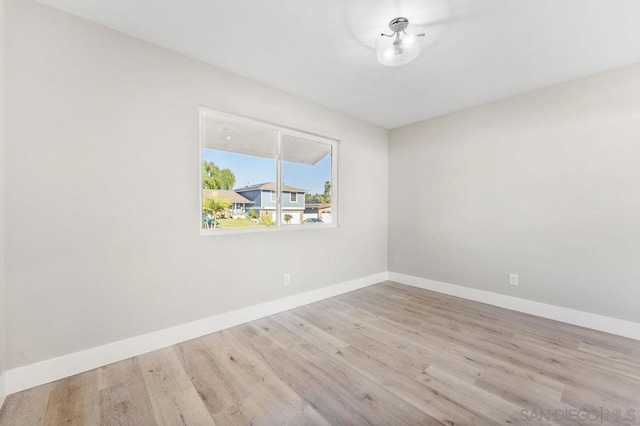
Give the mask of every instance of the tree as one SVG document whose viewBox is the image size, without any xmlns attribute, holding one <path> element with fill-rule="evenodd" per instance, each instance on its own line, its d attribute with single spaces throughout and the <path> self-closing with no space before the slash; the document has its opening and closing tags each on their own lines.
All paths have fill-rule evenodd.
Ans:
<svg viewBox="0 0 640 426">
<path fill-rule="evenodd" d="M 229 168 L 221 169 L 213 162 L 204 161 L 202 173 L 203 189 L 216 189 L 229 190 L 234 187 L 236 180 L 235 176 Z"/>
<path fill-rule="evenodd" d="M 231 170 L 227 168 L 223 169 L 222 169 L 220 173 L 223 187 L 219 189 L 230 190 L 234 188 L 236 180 L 235 176 Z"/>
<path fill-rule="evenodd" d="M 216 226 L 216 220 L 217 214 L 225 211 L 228 207 L 232 205 L 232 201 L 225 199 L 219 199 L 214 196 L 204 199 L 202 207 L 204 213 L 213 213 L 214 219 L 214 229 Z"/>
<path fill-rule="evenodd" d="M 326 203 L 330 203 L 331 201 L 331 183 L 330 181 L 326 181 L 324 187 L 324 202 Z"/>
<path fill-rule="evenodd" d="M 221 183 L 219 178 L 220 170 L 213 162 L 204 161 L 203 166 L 202 175 L 203 189 L 220 189 Z"/>
<path fill-rule="evenodd" d="M 293 218 L 293 216 L 292 215 L 287 213 L 283 217 L 286 223 L 289 224 L 290 222 Z"/>
<path fill-rule="evenodd" d="M 305 203 L 310 204 L 316 203 L 319 204 L 331 204 L 331 182 L 326 181 L 324 185 L 324 194 L 305 194 Z"/>
</svg>

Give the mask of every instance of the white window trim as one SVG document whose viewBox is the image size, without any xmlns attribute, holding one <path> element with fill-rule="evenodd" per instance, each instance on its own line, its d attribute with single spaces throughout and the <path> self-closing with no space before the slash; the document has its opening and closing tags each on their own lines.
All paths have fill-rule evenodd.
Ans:
<svg viewBox="0 0 640 426">
<path fill-rule="evenodd" d="M 270 195 L 270 202 L 277 202 L 277 191 L 269 191 Z"/>
<path fill-rule="evenodd" d="M 289 201 L 292 203 L 297 203 L 298 201 L 297 202 L 298 197 L 298 193 L 296 192 L 289 192 Z M 293 194 L 294 195 L 296 196 L 296 200 L 294 202 L 293 198 Z"/>
<path fill-rule="evenodd" d="M 201 236 L 223 235 L 253 233 L 311 230 L 339 228 L 339 208 L 338 153 L 339 140 L 257 120 L 218 111 L 204 106 L 199 106 L 199 162 L 198 166 L 199 174 L 199 197 L 198 218 L 197 222 Z M 277 135 L 276 181 L 277 191 L 276 189 L 277 222 L 275 227 L 258 227 L 223 229 L 202 229 L 202 176 L 204 129 L 203 114 L 215 115 L 219 117 L 238 121 L 245 124 L 260 126 L 266 129 L 275 131 Z M 282 213 L 283 209 L 280 200 L 282 181 L 281 152 L 282 138 L 283 134 L 311 141 L 328 144 L 332 146 L 331 168 L 332 222 L 328 223 L 306 225 L 282 226 Z"/>
</svg>

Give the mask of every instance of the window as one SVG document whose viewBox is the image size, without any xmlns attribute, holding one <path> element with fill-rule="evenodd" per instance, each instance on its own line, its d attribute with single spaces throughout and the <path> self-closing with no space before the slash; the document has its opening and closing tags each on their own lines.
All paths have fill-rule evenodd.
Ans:
<svg viewBox="0 0 640 426">
<path fill-rule="evenodd" d="M 201 200 L 200 221 L 201 234 L 214 234 L 234 232 L 263 231 L 271 229 L 305 229 L 337 226 L 337 141 L 319 136 L 201 108 L 200 113 L 201 176 L 200 183 Z"/>
</svg>

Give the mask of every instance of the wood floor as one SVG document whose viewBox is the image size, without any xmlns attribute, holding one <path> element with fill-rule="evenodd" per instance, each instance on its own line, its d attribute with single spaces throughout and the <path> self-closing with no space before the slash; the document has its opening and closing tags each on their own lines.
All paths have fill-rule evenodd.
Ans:
<svg viewBox="0 0 640 426">
<path fill-rule="evenodd" d="M 422 290 L 387 282 L 206 336 L 9 396 L 0 414 L 0 425 L 151 425 L 320 424 L 347 425 L 374 424 L 396 425 L 573 424 L 640 424 L 640 342 Z"/>
</svg>

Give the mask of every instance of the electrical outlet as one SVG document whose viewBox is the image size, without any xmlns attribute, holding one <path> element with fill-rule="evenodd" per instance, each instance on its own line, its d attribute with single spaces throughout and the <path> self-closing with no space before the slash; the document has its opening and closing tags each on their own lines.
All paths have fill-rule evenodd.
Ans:
<svg viewBox="0 0 640 426">
<path fill-rule="evenodd" d="M 291 274 L 289 273 L 285 273 L 284 276 L 284 285 L 290 285 L 291 283 Z"/>
<path fill-rule="evenodd" d="M 519 284 L 519 277 L 517 274 L 511 273 L 509 275 L 509 284 L 514 286 L 518 286 Z"/>
</svg>

